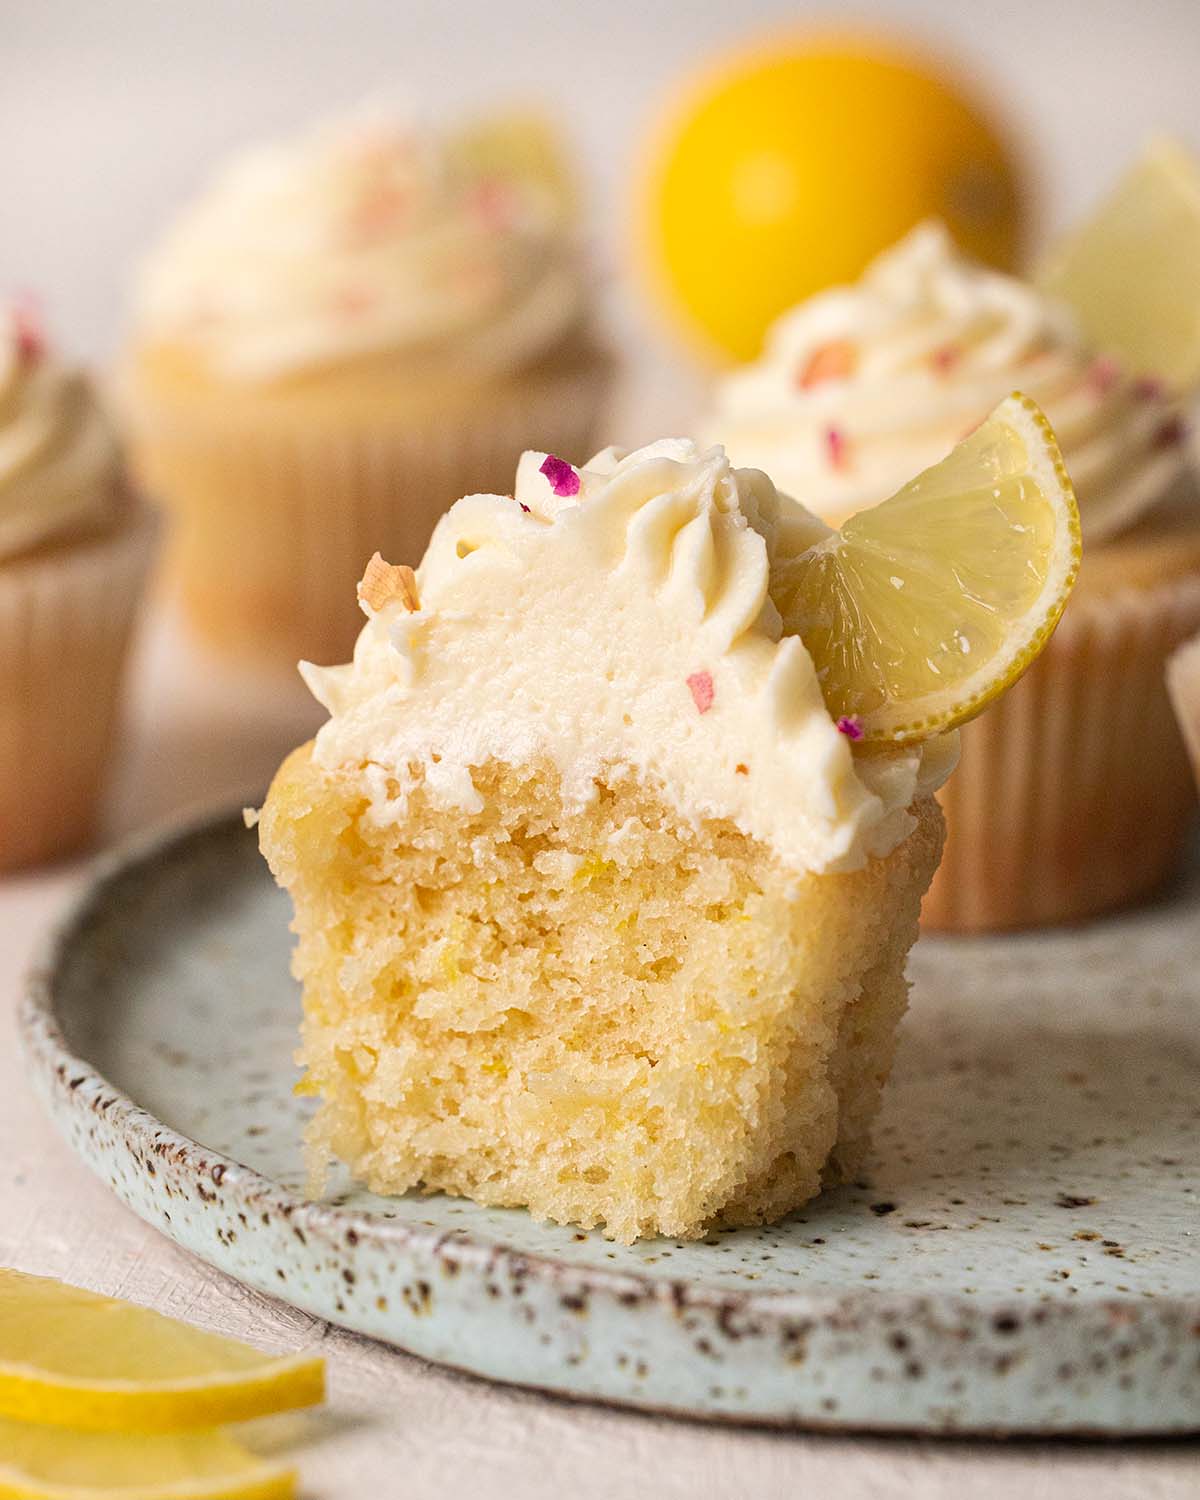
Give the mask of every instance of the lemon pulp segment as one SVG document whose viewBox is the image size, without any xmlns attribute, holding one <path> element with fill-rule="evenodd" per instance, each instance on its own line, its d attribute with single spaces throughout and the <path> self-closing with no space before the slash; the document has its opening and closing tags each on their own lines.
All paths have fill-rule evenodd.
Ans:
<svg viewBox="0 0 1200 1500">
<path fill-rule="evenodd" d="M 1071 305 L 1088 339 L 1098 350 L 1120 355 L 1134 373 L 1159 378 L 1180 393 L 1200 384 L 1200 162 L 1180 144 L 1164 138 L 1156 142 L 1117 185 L 1095 214 L 1051 253 L 1040 279 L 1045 290 Z"/>
</svg>

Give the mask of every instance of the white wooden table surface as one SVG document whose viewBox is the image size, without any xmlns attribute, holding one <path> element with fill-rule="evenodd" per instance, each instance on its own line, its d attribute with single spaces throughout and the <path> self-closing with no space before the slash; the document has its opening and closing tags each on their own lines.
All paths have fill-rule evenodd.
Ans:
<svg viewBox="0 0 1200 1500">
<path fill-rule="evenodd" d="M 1192 1444 L 991 1444 L 808 1436 L 707 1426 L 576 1404 L 462 1377 L 328 1326 L 250 1291 L 183 1252 L 137 1219 L 79 1164 L 43 1118 L 26 1082 L 11 1018 L 30 951 L 81 874 L 80 864 L 0 880 L 0 1262 L 116 1294 L 276 1350 L 318 1343 L 329 1365 L 330 1401 L 324 1414 L 292 1424 L 305 1496 L 317 1500 L 543 1497 L 565 1500 L 651 1495 L 657 1500 L 859 1499 L 919 1495 L 924 1500 L 1119 1500 L 1172 1500 L 1200 1496 L 1200 1447 Z M 107 839 L 202 801 L 249 799 L 259 790 L 282 754 L 314 725 L 314 710 L 301 693 L 271 692 L 196 660 L 161 614 L 146 633 L 137 664 L 131 728 L 118 769 Z"/>
</svg>

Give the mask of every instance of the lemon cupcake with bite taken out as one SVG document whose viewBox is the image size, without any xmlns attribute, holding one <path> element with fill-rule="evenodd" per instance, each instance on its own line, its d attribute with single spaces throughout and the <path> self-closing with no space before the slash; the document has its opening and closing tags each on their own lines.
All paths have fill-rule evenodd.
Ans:
<svg viewBox="0 0 1200 1500">
<path fill-rule="evenodd" d="M 1014 398 L 950 458 L 839 535 L 777 491 L 767 477 L 683 440 L 600 454 L 581 469 L 544 452 L 524 455 L 511 496 L 469 495 L 441 521 L 419 570 L 373 558 L 358 591 L 367 617 L 350 665 L 304 670 L 330 721 L 280 768 L 260 817 L 261 847 L 295 905 L 295 971 L 304 984 L 303 1087 L 321 1101 L 307 1139 L 316 1184 L 333 1156 L 380 1193 L 439 1189 L 630 1240 L 774 1220 L 861 1164 L 906 1001 L 905 960 L 942 843 L 942 817 L 933 795 L 956 759 L 956 726 L 1011 682 L 1043 645 L 1061 610 L 1078 563 L 1078 513 L 1049 429 L 1032 405 Z M 968 588 L 997 550 L 1010 561 Z M 929 542 L 918 558 L 904 540 L 914 530 Z"/>
<path fill-rule="evenodd" d="M 1082 918 L 1129 902 L 1159 886 L 1179 862 L 1196 796 L 1165 689 L 1164 662 L 1176 645 L 1200 628 L 1200 500 L 1187 443 L 1186 405 L 1200 379 L 1200 174 L 1177 148 L 1158 147 L 1119 186 L 1109 204 L 1059 252 L 1041 287 L 987 269 L 961 257 L 940 225 L 924 224 L 867 269 L 859 283 L 816 296 L 778 322 L 759 361 L 720 382 L 701 434 L 726 443 L 734 461 L 766 466 L 781 486 L 836 526 L 882 500 L 912 469 L 936 462 L 1014 386 L 1030 393 L 1052 421 L 1078 495 L 1086 551 L 1079 584 L 1053 646 L 1019 687 L 963 734 L 963 767 L 942 795 L 949 825 L 945 856 L 925 908 L 925 921 L 950 929 L 1002 928 Z M 1179 309 L 1173 322 L 1163 316 L 1164 296 Z M 1167 378 L 1151 370 L 1152 350 Z"/>
<path fill-rule="evenodd" d="M 244 657 L 291 664 L 298 655 L 337 660 L 354 639 L 353 585 L 372 547 L 418 556 L 439 516 L 462 492 L 502 489 L 521 450 L 543 433 L 565 454 L 586 454 L 609 386 L 613 363 L 593 337 L 577 206 L 559 144 L 550 126 L 532 118 L 500 117 L 455 131 L 423 130 L 381 112 L 367 112 L 242 156 L 185 212 L 142 267 L 122 385 L 138 469 L 175 518 L 173 559 L 188 614 L 205 640 Z"/>
</svg>

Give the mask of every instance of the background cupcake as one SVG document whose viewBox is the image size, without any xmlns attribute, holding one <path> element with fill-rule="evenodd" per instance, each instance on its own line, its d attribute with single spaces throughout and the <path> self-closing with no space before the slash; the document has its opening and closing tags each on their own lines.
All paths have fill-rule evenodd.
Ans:
<svg viewBox="0 0 1200 1500">
<path fill-rule="evenodd" d="M 114 733 L 122 669 L 152 547 L 154 524 L 124 486 L 116 436 L 85 378 L 48 354 L 37 321 L 27 307 L 0 312 L 0 870 L 69 852 L 90 836 Z"/>
<path fill-rule="evenodd" d="M 1126 372 L 1117 358 L 1088 347 L 1070 310 L 1026 283 L 961 259 L 939 225 L 921 226 L 868 268 L 859 284 L 821 294 L 780 320 L 760 361 L 722 381 L 703 435 L 726 444 L 734 463 L 763 466 L 788 490 L 835 525 L 898 489 L 906 477 L 937 460 L 1007 392 L 1018 387 L 1040 403 L 1055 428 L 1080 501 L 1085 555 L 1077 588 L 1050 649 L 1006 700 L 963 730 L 962 771 L 943 796 L 949 831 L 945 857 L 923 911 L 927 923 L 957 929 L 1015 926 L 1078 918 L 1119 905 L 1160 884 L 1180 856 L 1195 795 L 1163 682 L 1169 651 L 1200 626 L 1200 505 L 1195 503 L 1179 406 L 1159 381 Z"/>
<path fill-rule="evenodd" d="M 395 558 L 418 557 L 438 516 L 459 493 L 503 489 L 520 450 L 535 439 L 569 456 L 585 456 L 608 388 L 611 363 L 588 332 L 584 272 L 569 186 L 556 144 L 540 123 L 511 117 L 439 137 L 381 116 L 360 116 L 284 144 L 258 149 L 233 164 L 181 219 L 146 263 L 140 280 L 124 388 L 139 470 L 176 517 L 175 561 L 189 615 L 208 640 L 260 659 L 335 658 L 347 653 L 358 624 L 352 586 L 376 547 Z"/>
</svg>

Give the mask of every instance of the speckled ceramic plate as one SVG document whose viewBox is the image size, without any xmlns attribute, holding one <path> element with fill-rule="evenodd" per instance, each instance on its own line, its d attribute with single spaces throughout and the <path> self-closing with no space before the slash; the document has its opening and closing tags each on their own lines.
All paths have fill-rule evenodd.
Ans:
<svg viewBox="0 0 1200 1500">
<path fill-rule="evenodd" d="M 146 843 L 108 863 L 65 921 L 33 979 L 21 1025 L 40 1092 L 76 1150 L 134 1210 L 187 1248 L 250 1284 L 333 1321 L 477 1374 L 572 1394 L 704 1416 L 814 1425 L 951 1432 L 1160 1433 L 1200 1430 L 1200 876 L 1159 907 L 1082 931 L 985 941 L 923 940 L 913 958 L 914 998 L 868 1177 L 769 1230 L 725 1232 L 700 1245 L 653 1241 L 632 1248 L 444 1197 L 379 1200 L 344 1183 L 322 1204 L 305 1202 L 298 1144 L 305 1106 L 292 1096 L 297 991 L 288 974 L 288 910 L 239 820 L 231 818 Z"/>
</svg>

